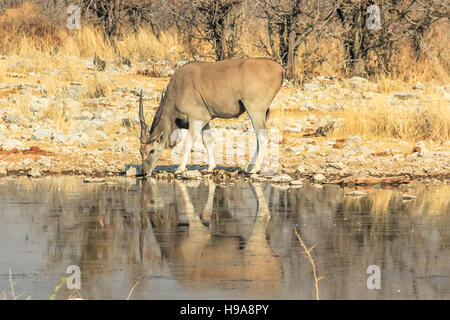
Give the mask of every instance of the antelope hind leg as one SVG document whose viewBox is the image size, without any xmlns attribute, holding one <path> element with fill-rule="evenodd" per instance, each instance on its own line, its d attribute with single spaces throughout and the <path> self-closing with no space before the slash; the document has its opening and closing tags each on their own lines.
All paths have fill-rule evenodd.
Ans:
<svg viewBox="0 0 450 320">
<path fill-rule="evenodd" d="M 214 143 L 210 128 L 209 123 L 203 127 L 202 132 L 202 139 L 208 154 L 208 167 L 207 171 L 212 173 L 216 166 L 214 155 Z"/>
</svg>

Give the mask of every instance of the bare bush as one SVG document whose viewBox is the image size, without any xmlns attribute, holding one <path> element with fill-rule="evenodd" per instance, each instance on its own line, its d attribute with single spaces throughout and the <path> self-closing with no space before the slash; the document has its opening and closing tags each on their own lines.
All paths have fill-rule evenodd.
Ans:
<svg viewBox="0 0 450 320">
<path fill-rule="evenodd" d="M 396 59 L 400 45 L 407 45 L 409 36 L 413 39 L 413 46 L 416 51 L 420 50 L 424 34 L 429 30 L 432 25 L 450 14 L 448 3 L 438 0 L 428 1 L 406 0 L 401 1 L 387 0 L 357 1 L 343 0 L 336 11 L 344 31 L 342 38 L 346 52 L 348 69 L 354 74 L 361 75 L 381 73 L 395 73 L 399 65 Z M 380 10 L 380 23 L 379 27 L 371 29 L 366 26 L 371 15 L 367 8 L 375 4 Z"/>
<path fill-rule="evenodd" d="M 209 43 L 213 49 L 217 60 L 221 60 L 235 56 L 237 53 L 238 43 L 241 33 L 241 0 L 179 0 L 173 1 L 162 0 L 165 8 L 171 15 L 174 22 L 180 34 L 187 44 L 187 49 L 192 57 L 197 53 L 194 47 L 194 40 Z"/>
<path fill-rule="evenodd" d="M 108 38 L 120 35 L 120 31 L 130 27 L 136 31 L 143 23 L 150 25 L 155 35 L 159 38 L 159 29 L 157 25 L 153 23 L 153 19 L 152 17 L 154 0 L 99 0 L 95 1 L 89 0 L 78 0 L 78 4 L 82 11 L 85 21 L 104 28 L 105 34 Z"/>
<path fill-rule="evenodd" d="M 332 20 L 337 5 L 334 1 L 314 0 L 263 0 L 255 2 L 262 11 L 266 20 L 268 40 L 267 44 L 260 38 L 261 47 L 265 50 L 268 55 L 280 62 L 285 69 L 287 79 L 293 79 L 296 74 L 295 66 L 298 59 L 299 47 L 309 39 L 313 34 L 317 37 L 321 38 L 325 38 L 329 31 L 327 28 Z M 320 40 L 315 43 L 319 44 Z"/>
</svg>

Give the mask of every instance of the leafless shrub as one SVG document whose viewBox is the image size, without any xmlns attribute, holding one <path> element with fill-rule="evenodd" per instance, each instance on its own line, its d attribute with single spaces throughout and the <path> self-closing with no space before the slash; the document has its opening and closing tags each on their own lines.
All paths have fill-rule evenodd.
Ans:
<svg viewBox="0 0 450 320">
<path fill-rule="evenodd" d="M 149 24 L 157 38 L 159 35 L 159 29 L 157 25 L 153 23 L 153 8 L 154 0 L 98 0 L 94 1 L 90 0 L 78 0 L 78 4 L 82 11 L 85 21 L 97 26 L 104 28 L 105 34 L 108 38 L 120 35 L 120 31 L 130 27 L 135 30 L 143 24 Z"/>
<path fill-rule="evenodd" d="M 432 25 L 450 14 L 448 2 L 438 0 L 428 1 L 406 0 L 399 1 L 389 0 L 354 1 L 344 0 L 340 4 L 336 12 L 339 18 L 343 32 L 343 40 L 346 53 L 348 69 L 354 74 L 361 75 L 381 73 L 395 73 L 399 65 L 397 58 L 400 46 L 408 42 L 408 37 L 413 38 L 413 46 L 417 52 L 421 49 L 424 34 L 429 30 Z M 367 10 L 370 5 L 376 5 L 380 10 L 381 16 L 380 27 L 370 30 L 367 26 L 367 20 L 369 16 Z"/>
<path fill-rule="evenodd" d="M 267 28 L 268 44 L 260 37 L 261 47 L 265 50 L 268 55 L 281 62 L 286 71 L 286 79 L 292 79 L 296 76 L 295 64 L 298 59 L 299 47 L 307 41 L 312 36 L 316 37 L 316 47 L 322 41 L 317 38 L 324 38 L 329 32 L 328 26 L 332 20 L 335 11 L 339 2 L 323 0 L 263 0 L 255 2 L 261 10 L 266 21 Z M 306 51 L 305 55 L 310 54 Z"/>
<path fill-rule="evenodd" d="M 196 52 L 194 45 L 195 40 L 209 43 L 214 50 L 215 58 L 221 60 L 235 56 L 237 54 L 238 42 L 242 31 L 241 16 L 242 13 L 241 8 L 242 0 L 170 0 L 162 0 L 165 9 L 171 16 L 181 36 L 185 41 L 188 50 L 191 56 L 195 56 Z"/>
</svg>

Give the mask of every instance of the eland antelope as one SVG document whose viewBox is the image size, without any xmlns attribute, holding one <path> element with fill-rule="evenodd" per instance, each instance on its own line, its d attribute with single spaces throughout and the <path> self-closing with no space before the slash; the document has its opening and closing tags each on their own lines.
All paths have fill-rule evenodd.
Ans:
<svg viewBox="0 0 450 320">
<path fill-rule="evenodd" d="M 173 132 L 178 128 L 188 129 L 189 133 L 185 141 L 183 158 L 175 174 L 179 174 L 185 171 L 193 144 L 200 132 L 208 154 L 208 171 L 212 171 L 215 167 L 213 143 L 209 123 L 213 118 L 237 118 L 246 111 L 251 121 L 257 138 L 257 146 L 255 154 L 247 170 L 250 174 L 260 171 L 265 149 L 268 143 L 267 138 L 266 123 L 269 113 L 269 106 L 282 86 L 283 78 L 283 70 L 280 64 L 268 59 L 240 59 L 215 62 L 191 62 L 181 67 L 175 72 L 161 98 L 160 104 L 149 130 L 145 121 L 143 109 L 142 91 L 139 102 L 139 115 L 141 127 L 140 139 L 141 143 L 140 150 L 144 174 L 150 175 L 157 163 L 165 146 L 173 147 L 174 143 L 170 138 Z"/>
</svg>

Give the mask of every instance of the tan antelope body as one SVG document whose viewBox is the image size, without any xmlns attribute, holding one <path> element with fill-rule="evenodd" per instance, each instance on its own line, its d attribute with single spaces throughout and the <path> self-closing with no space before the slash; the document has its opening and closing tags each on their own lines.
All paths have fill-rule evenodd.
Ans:
<svg viewBox="0 0 450 320">
<path fill-rule="evenodd" d="M 202 62 L 192 62 L 178 69 L 171 78 L 149 130 L 146 124 L 143 113 L 142 94 L 139 105 L 139 110 L 141 126 L 141 152 L 144 174 L 151 174 L 160 157 L 165 145 L 173 146 L 170 141 L 171 134 L 178 128 L 189 129 L 189 134 L 185 141 L 184 154 L 181 163 L 177 170 L 177 174 L 185 171 L 193 143 L 200 133 L 208 153 L 209 163 L 208 170 L 213 171 L 215 164 L 213 153 L 213 146 L 209 123 L 213 118 L 237 118 L 246 111 L 254 128 L 257 139 L 257 149 L 248 169 L 252 174 L 260 170 L 263 156 L 267 145 L 266 121 L 268 116 L 270 104 L 282 86 L 283 76 L 283 69 L 278 63 L 267 59 L 237 59 L 210 63 Z"/>
</svg>

